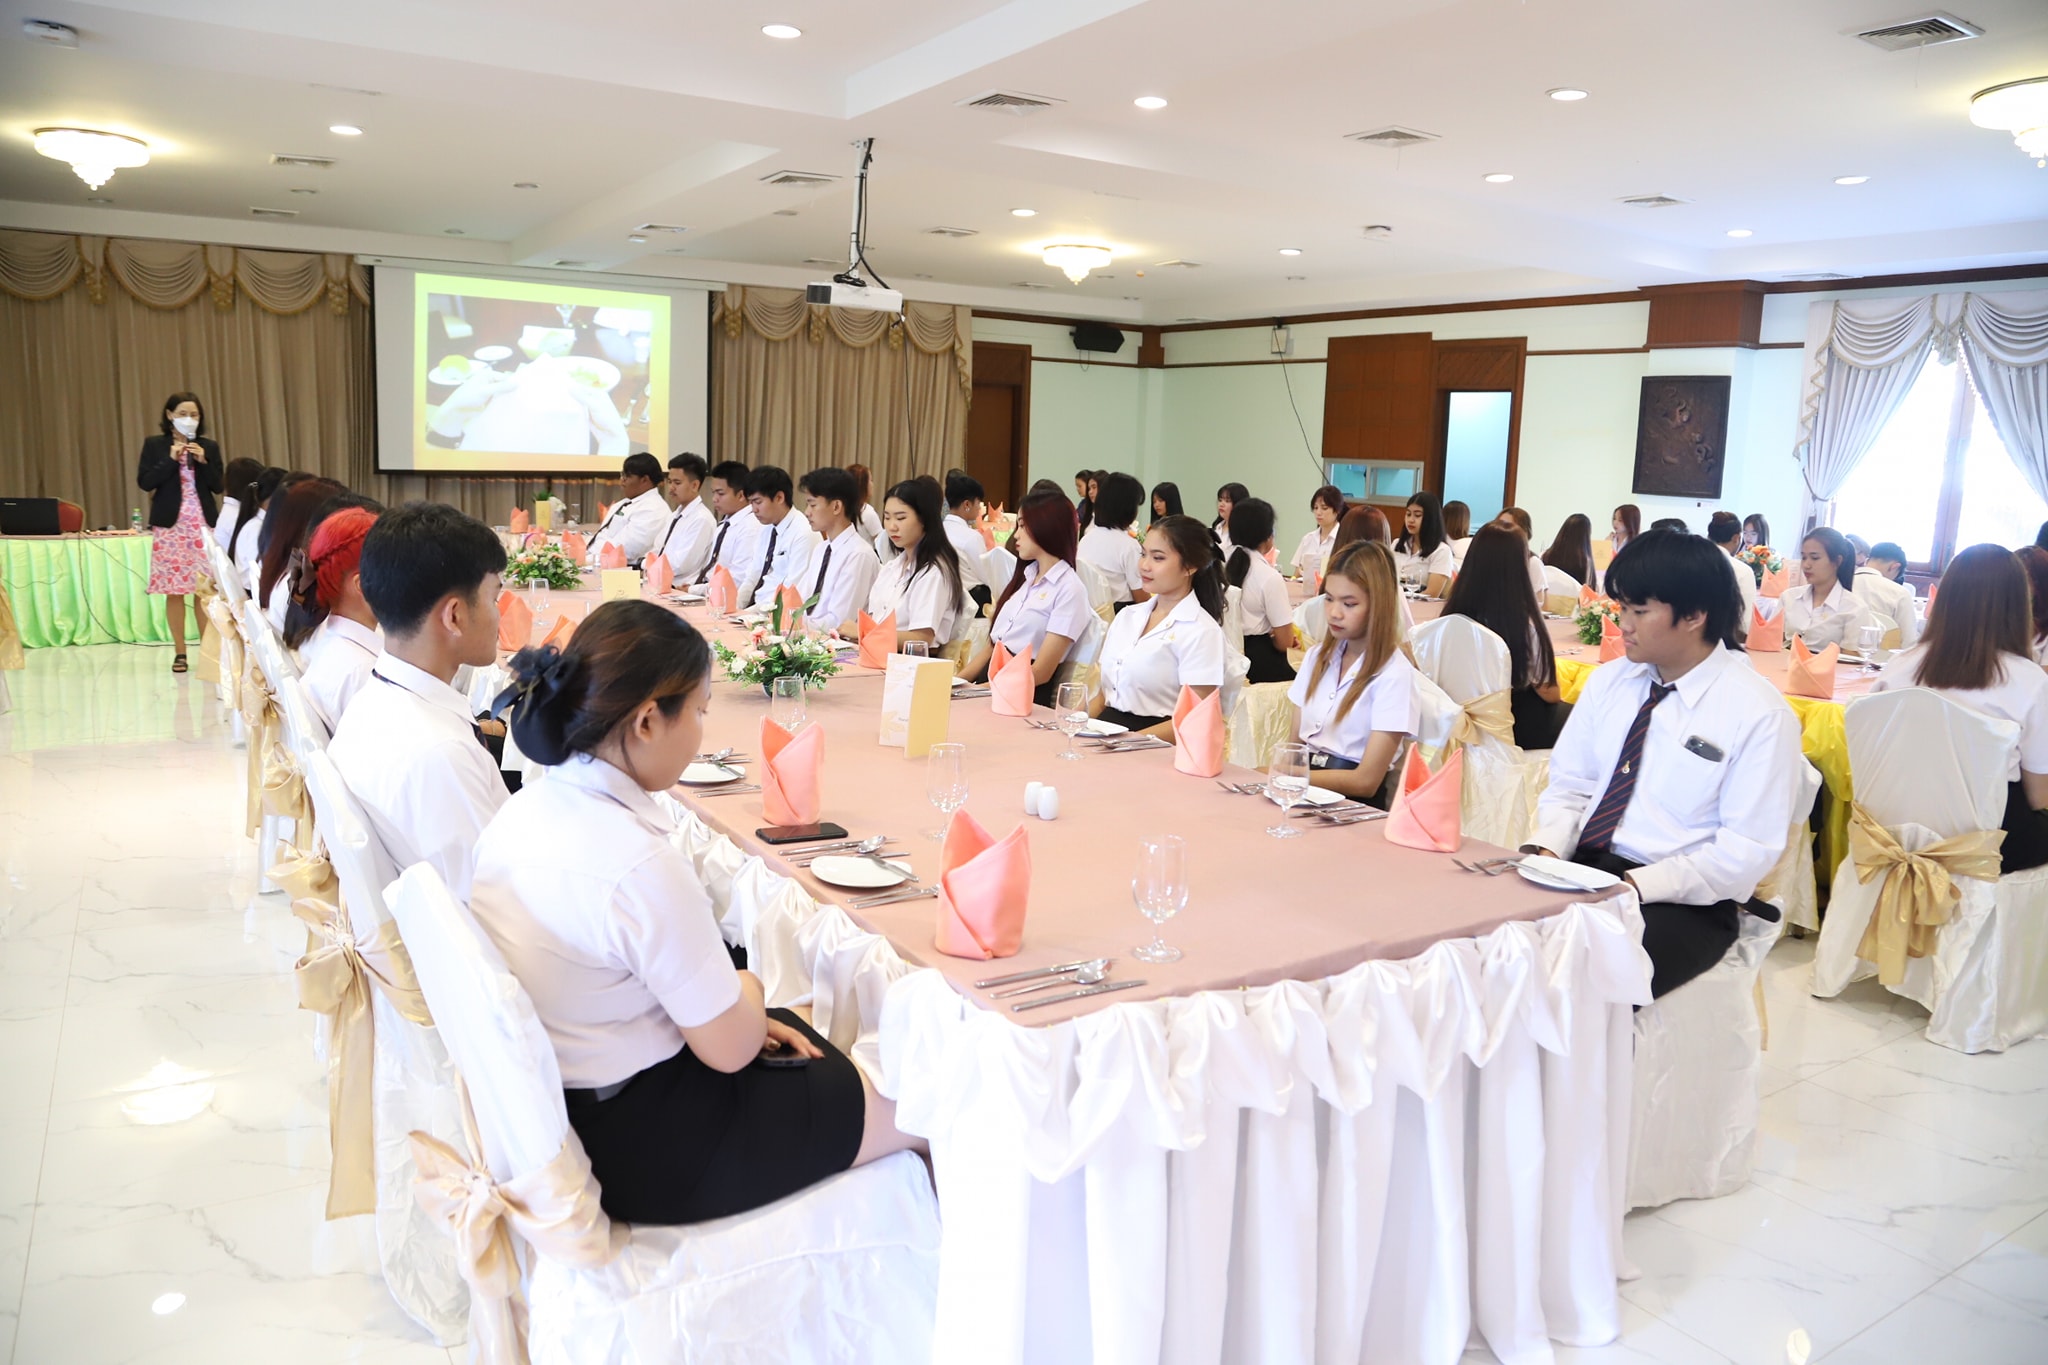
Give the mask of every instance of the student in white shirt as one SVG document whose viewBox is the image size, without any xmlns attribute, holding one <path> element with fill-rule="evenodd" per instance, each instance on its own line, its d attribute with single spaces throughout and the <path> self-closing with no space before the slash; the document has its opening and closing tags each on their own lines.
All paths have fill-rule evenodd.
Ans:
<svg viewBox="0 0 2048 1365">
<path fill-rule="evenodd" d="M 1363 802 L 1375 799 L 1404 738 L 1413 733 L 1420 716 L 1415 684 L 1417 670 L 1399 642 L 1402 598 L 1391 553 L 1377 541 L 1360 540 L 1341 548 L 1324 575 L 1323 594 L 1327 624 L 1325 639 L 1310 652 L 1288 695 L 1298 710 L 1294 736 L 1310 749 L 1311 783 Z"/>
<path fill-rule="evenodd" d="M 1777 619 L 1782 613 L 1787 646 L 1794 635 L 1802 639 L 1810 649 L 1819 650 L 1831 643 L 1850 650 L 1859 647 L 1862 627 L 1879 624 L 1869 608 L 1843 581 L 1853 562 L 1853 551 L 1839 531 L 1823 527 L 1808 533 L 1801 545 L 1801 567 L 1805 581 L 1791 588 L 1781 598 L 1760 600 L 1759 607 L 1766 619 Z"/>
<path fill-rule="evenodd" d="M 1139 572 L 1150 599 L 1122 609 L 1108 628 L 1099 659 L 1102 688 L 1091 700 L 1092 714 L 1135 730 L 1172 738 L 1172 717 L 1183 686 L 1202 699 L 1222 685 L 1227 673 L 1227 647 L 1220 624 L 1224 601 L 1221 574 L 1209 531 L 1192 518 L 1165 518 L 1147 530 Z"/>
<path fill-rule="evenodd" d="M 756 562 L 749 572 L 754 585 L 751 600 L 754 606 L 766 610 L 786 583 L 797 584 L 818 540 L 805 517 L 793 513 L 794 486 L 787 472 L 777 466 L 762 466 L 749 471 L 744 484 L 747 500 L 759 527 L 753 550 Z"/>
<path fill-rule="evenodd" d="M 1454 565 L 1461 567 L 1472 539 L 1472 532 L 1470 524 L 1471 513 L 1468 504 L 1460 500 L 1452 500 L 1445 503 L 1442 508 L 1446 538 L 1452 550 Z"/>
<path fill-rule="evenodd" d="M 913 479 L 900 482 L 888 491 L 883 516 L 884 533 L 896 553 L 876 574 L 864 606 L 868 616 L 878 621 L 893 612 L 899 648 L 910 641 L 925 641 L 935 655 L 960 635 L 969 620 L 964 580 L 956 552 L 944 529 L 941 498 L 931 480 Z"/>
<path fill-rule="evenodd" d="M 579 627 L 566 650 L 544 647 L 522 651 L 513 661 L 512 728 L 521 749 L 549 767 L 495 816 L 479 843 L 471 913 L 523 987 L 556 1052 L 568 1112 L 611 1218 L 635 1223 L 682 1224 L 729 1216 L 773 1202 L 852 1166 L 920 1145 L 895 1129 L 893 1104 L 877 1095 L 855 1064 L 790 1011 L 766 1011 L 760 980 L 735 968 L 692 862 L 671 842 L 674 821 L 653 796 L 671 788 L 700 747 L 711 688 L 711 650 L 690 624 L 650 601 L 625 599 L 604 603 Z M 799 1065 L 756 1066 L 757 1058 L 804 1058 Z"/>
<path fill-rule="evenodd" d="M 496 660 L 504 549 L 492 529 L 447 505 L 415 502 L 382 515 L 364 540 L 359 567 L 362 592 L 385 633 L 384 651 L 373 666 L 372 680 L 354 695 L 341 718 L 328 751 L 347 787 L 364 809 L 379 840 L 399 871 L 421 860 L 432 864 L 457 899 L 468 900 L 477 837 L 507 797 L 507 785 L 464 696 L 451 685 L 461 665 L 486 666 Z"/>
<path fill-rule="evenodd" d="M 1323 571 L 1334 554 L 1337 529 L 1347 508 L 1343 492 L 1334 486 L 1326 484 L 1315 491 L 1309 505 L 1315 526 L 1299 542 L 1290 562 L 1298 576 L 1310 577 Z"/>
<path fill-rule="evenodd" d="M 972 603 L 971 613 L 976 615 L 993 604 L 993 587 L 985 580 L 984 557 L 990 547 L 976 525 L 986 511 L 983 484 L 967 474 L 956 472 L 947 476 L 944 494 L 948 509 L 943 521 L 946 537 L 954 549 L 964 588 Z"/>
<path fill-rule="evenodd" d="M 258 549 L 264 507 L 280 486 L 288 471 L 274 466 L 262 470 L 257 479 L 247 486 L 238 505 L 236 523 L 230 531 L 228 545 L 230 559 L 247 589 L 251 588 L 252 568 L 260 559 Z"/>
<path fill-rule="evenodd" d="M 305 475 L 286 479 L 269 508 L 259 538 L 260 555 L 254 592 L 273 628 L 283 635 L 291 590 L 292 566 L 303 549 L 307 533 L 331 500 L 347 494 L 346 487 L 334 479 Z"/>
<path fill-rule="evenodd" d="M 1232 482 L 1221 486 L 1217 491 L 1217 518 L 1211 523 L 1210 530 L 1218 545 L 1219 557 L 1228 553 L 1231 548 L 1229 533 L 1229 516 L 1236 503 L 1246 500 L 1251 496 L 1245 484 Z"/>
<path fill-rule="evenodd" d="M 1151 494 L 1151 513 L 1147 526 L 1168 516 L 1183 515 L 1184 511 L 1181 495 L 1176 482 L 1163 481 L 1153 486 Z"/>
<path fill-rule="evenodd" d="M 715 518 L 700 496 L 708 468 L 702 457 L 685 452 L 670 459 L 665 486 L 666 499 L 674 509 L 652 552 L 668 560 L 672 584 L 688 585 L 700 580 L 709 571 L 717 529 Z"/>
<path fill-rule="evenodd" d="M 1533 548 L 1533 525 L 1526 511 L 1518 507 L 1503 508 L 1495 520 L 1495 524 L 1519 533 L 1523 540 L 1526 559 L 1525 567 L 1533 590 L 1540 603 L 1548 596 L 1548 582 L 1544 564 Z"/>
<path fill-rule="evenodd" d="M 748 469 L 738 461 L 723 461 L 712 468 L 708 482 L 711 511 L 717 519 L 709 561 L 697 584 L 701 586 L 714 566 L 723 564 L 733 579 L 740 605 L 750 602 L 759 581 L 755 578 L 761 559 L 757 541 L 765 534 L 749 503 L 745 489 Z"/>
<path fill-rule="evenodd" d="M 299 654 L 302 684 L 309 705 L 331 736 L 350 701 L 371 678 L 371 671 L 383 647 L 376 616 L 361 593 L 359 564 L 363 542 L 382 510 L 373 504 L 344 507 L 325 516 L 309 535 L 303 563 L 297 574 L 283 641 Z"/>
<path fill-rule="evenodd" d="M 2016 723 L 2021 729 L 2007 763 L 2008 797 L 2002 828 L 2001 872 L 2010 873 L 2048 864 L 2048 673 L 2032 660 L 2029 647 L 2033 631 L 2029 574 L 2012 551 L 1982 543 L 1958 553 L 1943 574 L 1921 644 L 1891 658 L 1871 691 L 1918 686 L 1928 688 L 1969 709 Z"/>
<path fill-rule="evenodd" d="M 1465 566 L 1446 598 L 1443 615 L 1462 615 L 1498 636 L 1508 648 L 1510 659 L 1510 704 L 1514 721 L 1514 744 L 1527 752 L 1552 748 L 1572 708 L 1562 700 L 1557 682 L 1554 650 L 1538 600 L 1530 590 L 1522 567 L 1525 556 L 1519 535 L 1494 524 L 1483 527 L 1473 539 Z"/>
<path fill-rule="evenodd" d="M 260 461 L 247 457 L 238 457 L 230 461 L 223 472 L 222 495 L 215 522 L 209 531 L 220 548 L 232 555 L 233 532 L 241 513 L 242 499 L 248 496 L 250 487 L 264 472 Z"/>
<path fill-rule="evenodd" d="M 1421 490 L 1410 497 L 1404 510 L 1403 530 L 1392 546 L 1395 563 L 1403 582 L 1420 589 L 1423 596 L 1439 599 L 1447 589 L 1456 566 L 1444 532 L 1440 504 L 1436 494 Z"/>
<path fill-rule="evenodd" d="M 1144 487 L 1131 475 L 1111 472 L 1098 482 L 1092 523 L 1080 537 L 1077 550 L 1077 566 L 1091 569 L 1114 595 L 1108 605 L 1119 608 L 1147 598 L 1139 576 L 1140 543 L 1130 533 L 1145 497 Z"/>
<path fill-rule="evenodd" d="M 1609 565 L 1608 592 L 1619 604 L 1626 657 L 1595 669 L 1558 740 L 1528 851 L 1552 853 L 1626 877 L 1643 901 L 1643 946 L 1653 965 L 1652 994 L 1660 997 L 1715 965 L 1735 941 L 1743 910 L 1774 920 L 1778 910 L 1754 898 L 1756 887 L 1785 850 L 1801 758 L 1799 721 L 1776 688 L 1746 664 L 1731 638 L 1739 597 L 1720 563 L 1721 553 L 1703 538 L 1656 529 L 1630 541 Z"/>
<path fill-rule="evenodd" d="M 881 566 L 872 543 L 861 532 L 855 519 L 860 507 L 856 480 L 844 469 L 827 467 L 806 473 L 798 483 L 805 499 L 804 516 L 816 534 L 808 561 L 792 580 L 807 603 L 806 621 L 821 631 L 833 631 L 844 625 L 850 633 L 867 600 Z"/>
<path fill-rule="evenodd" d="M 996 644 L 1018 656 L 1031 648 L 1035 703 L 1049 708 L 1055 701 L 1056 674 L 1076 642 L 1089 630 L 1095 613 L 1076 569 L 1077 525 L 1074 505 L 1056 488 L 1041 495 L 1029 495 L 1019 507 L 1011 544 L 1018 559 L 1015 571 L 996 600 L 989 640 L 968 659 L 960 674 L 973 683 L 985 680 Z"/>
<path fill-rule="evenodd" d="M 896 555 L 896 550 L 886 537 L 880 512 L 875 504 L 872 473 L 866 465 L 855 463 L 845 467 L 846 472 L 853 477 L 857 489 L 858 513 L 849 511 L 849 516 L 862 537 L 867 540 L 880 561 L 884 562 Z"/>
<path fill-rule="evenodd" d="M 1545 566 L 1556 568 L 1567 574 L 1580 586 L 1593 585 L 1596 576 L 1591 543 L 1591 521 L 1585 514 L 1573 513 L 1564 520 L 1552 542 L 1540 557 Z"/>
<path fill-rule="evenodd" d="M 1239 608 L 1245 654 L 1249 664 L 1248 683 L 1291 682 L 1296 675 L 1286 656 L 1296 642 L 1286 583 L 1264 556 L 1273 548 L 1274 509 L 1262 499 L 1250 498 L 1234 505 L 1229 526 L 1233 548 L 1225 558 L 1224 578 L 1227 585 L 1240 588 Z"/>
<path fill-rule="evenodd" d="M 593 563 L 605 544 L 617 545 L 630 565 L 639 565 L 647 554 L 655 550 L 670 519 L 670 511 L 661 494 L 663 470 L 653 455 L 638 451 L 623 460 L 620 484 L 623 500 L 611 507 L 589 543 Z"/>
<path fill-rule="evenodd" d="M 1851 583 L 1851 589 L 1872 611 L 1886 629 L 1897 628 L 1900 634 L 1896 647 L 1908 648 L 1918 641 L 1921 629 L 1914 591 L 1901 580 L 1907 560 L 1903 549 L 1895 542 L 1881 542 L 1871 547 L 1864 565 L 1859 567 Z"/>
<path fill-rule="evenodd" d="M 1738 642 L 1745 640 L 1752 620 L 1757 601 L 1758 580 L 1748 564 L 1735 558 L 1741 539 L 1741 522 L 1732 512 L 1718 511 L 1711 516 L 1707 530 L 1707 538 L 1721 550 L 1730 567 L 1741 601 L 1734 634 Z"/>
</svg>

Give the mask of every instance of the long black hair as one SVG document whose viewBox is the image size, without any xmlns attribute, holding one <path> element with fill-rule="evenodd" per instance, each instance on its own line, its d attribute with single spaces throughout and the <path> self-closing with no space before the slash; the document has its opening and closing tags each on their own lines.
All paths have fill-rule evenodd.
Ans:
<svg viewBox="0 0 2048 1365">
<path fill-rule="evenodd" d="M 654 700 L 664 716 L 675 718 L 687 698 L 709 675 L 713 653 L 701 634 L 680 616 L 646 599 L 618 599 L 598 606 L 574 632 L 566 649 L 550 645 L 522 649 L 509 661 L 514 681 L 494 702 L 493 715 L 509 711 L 508 724 L 520 750 L 544 765 L 559 765 L 575 754 L 591 754 L 646 701 Z"/>
<path fill-rule="evenodd" d="M 1229 529 L 1232 551 L 1224 569 L 1224 577 L 1229 585 L 1242 587 L 1251 559 L 1273 536 L 1276 517 L 1273 507 L 1263 499 L 1249 498 L 1244 501 L 1235 503 L 1229 521 Z"/>
<path fill-rule="evenodd" d="M 238 500 L 236 521 L 230 531 L 228 550 L 231 560 L 236 551 L 240 535 L 279 488 L 289 471 L 281 467 L 264 467 L 253 481 L 233 493 Z"/>
<path fill-rule="evenodd" d="M 1181 494 L 1175 482 L 1167 481 L 1155 485 L 1150 493 L 1154 504 L 1165 503 L 1165 512 L 1154 511 L 1150 519 L 1155 521 L 1164 517 L 1184 514 Z M 2048 529 L 2048 524 L 2044 524 L 2044 529 Z"/>
<path fill-rule="evenodd" d="M 1220 623 L 1224 609 L 1224 587 L 1215 543 L 1208 529 L 1192 517 L 1182 515 L 1163 518 L 1151 525 L 1146 535 L 1161 534 L 1172 550 L 1192 572 L 1191 591 L 1205 611 Z"/>
<path fill-rule="evenodd" d="M 1591 522 L 1585 514 L 1574 513 L 1567 517 L 1541 559 L 1545 565 L 1561 569 L 1583 585 L 1591 583 L 1595 577 L 1591 546 Z"/>
<path fill-rule="evenodd" d="M 1519 688 L 1545 684 L 1554 677 L 1556 664 L 1553 647 L 1526 567 L 1527 553 L 1519 534 L 1490 523 L 1474 533 L 1461 569 L 1444 601 L 1443 615 L 1463 615 L 1501 637 L 1510 651 L 1512 685 Z"/>
<path fill-rule="evenodd" d="M 901 481 L 889 489 L 885 500 L 900 501 L 920 520 L 921 536 L 916 545 L 904 547 L 903 553 L 912 557 L 911 578 L 931 567 L 937 567 L 949 585 L 956 605 L 964 598 L 961 571 L 957 554 L 945 532 L 943 500 L 934 483 L 919 479 Z"/>
<path fill-rule="evenodd" d="M 1411 537 L 1405 529 L 1405 507 L 1403 529 L 1393 547 L 1399 553 L 1429 557 L 1446 541 L 1441 504 L 1437 494 L 1424 490 L 1411 495 L 1404 506 L 1420 506 L 1424 512 L 1419 536 Z"/>
<path fill-rule="evenodd" d="M 1220 500 L 1228 498 L 1233 507 L 1250 497 L 1248 488 L 1242 483 L 1232 482 L 1219 487 L 1216 497 Z M 1211 524 L 1212 530 L 1227 530 L 1224 517 L 1219 514 Z"/>
</svg>

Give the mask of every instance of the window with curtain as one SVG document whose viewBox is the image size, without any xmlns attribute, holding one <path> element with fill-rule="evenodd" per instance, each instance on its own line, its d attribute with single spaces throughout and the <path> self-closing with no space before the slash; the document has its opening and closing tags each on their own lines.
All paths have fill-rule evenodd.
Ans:
<svg viewBox="0 0 2048 1365">
<path fill-rule="evenodd" d="M 1838 491 L 1832 523 L 1836 529 L 1861 536 L 1866 542 L 1895 541 L 1907 552 L 1914 573 L 1937 576 L 1959 549 L 1985 542 L 2014 547 L 2032 543 L 2042 522 L 2048 519 L 2048 504 L 2029 486 L 1997 433 L 1963 363 L 1943 363 L 1937 352 L 1929 355 L 1914 383 L 1868 453 Z"/>
</svg>

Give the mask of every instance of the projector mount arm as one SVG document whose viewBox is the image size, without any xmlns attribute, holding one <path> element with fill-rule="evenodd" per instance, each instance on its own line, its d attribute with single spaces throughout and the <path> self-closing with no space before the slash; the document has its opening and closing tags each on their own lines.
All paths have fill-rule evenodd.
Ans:
<svg viewBox="0 0 2048 1365">
<path fill-rule="evenodd" d="M 864 266 L 879 287 L 888 288 L 886 283 L 866 260 L 864 252 L 866 236 L 868 172 L 872 161 L 874 138 L 863 138 L 852 144 L 859 152 L 859 163 L 856 180 L 856 191 L 849 245 L 849 264 L 846 271 L 833 277 L 835 283 L 861 288 L 868 288 L 868 282 L 859 272 Z"/>
</svg>

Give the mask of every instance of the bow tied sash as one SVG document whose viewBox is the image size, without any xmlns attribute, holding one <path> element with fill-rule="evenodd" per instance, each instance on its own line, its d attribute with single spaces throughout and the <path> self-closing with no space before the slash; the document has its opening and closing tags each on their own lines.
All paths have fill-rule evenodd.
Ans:
<svg viewBox="0 0 2048 1365">
<path fill-rule="evenodd" d="M 1501 690 L 1478 697 L 1462 708 L 1453 725 L 1450 740 L 1452 746 L 1475 745 L 1490 737 L 1509 747 L 1513 746 L 1513 715 L 1508 691 Z"/>
<path fill-rule="evenodd" d="M 1903 980 L 1908 959 L 1929 956 L 1936 948 L 1939 927 L 1949 922 L 1961 894 L 1955 878 L 1992 882 L 1998 881 L 2003 830 L 1967 832 L 1910 852 L 1859 803 L 1852 802 L 1848 829 L 1850 853 L 1860 883 L 1883 878 L 1878 901 L 1858 947 L 1858 956 L 1877 965 L 1880 983 L 1890 986 Z"/>
</svg>

